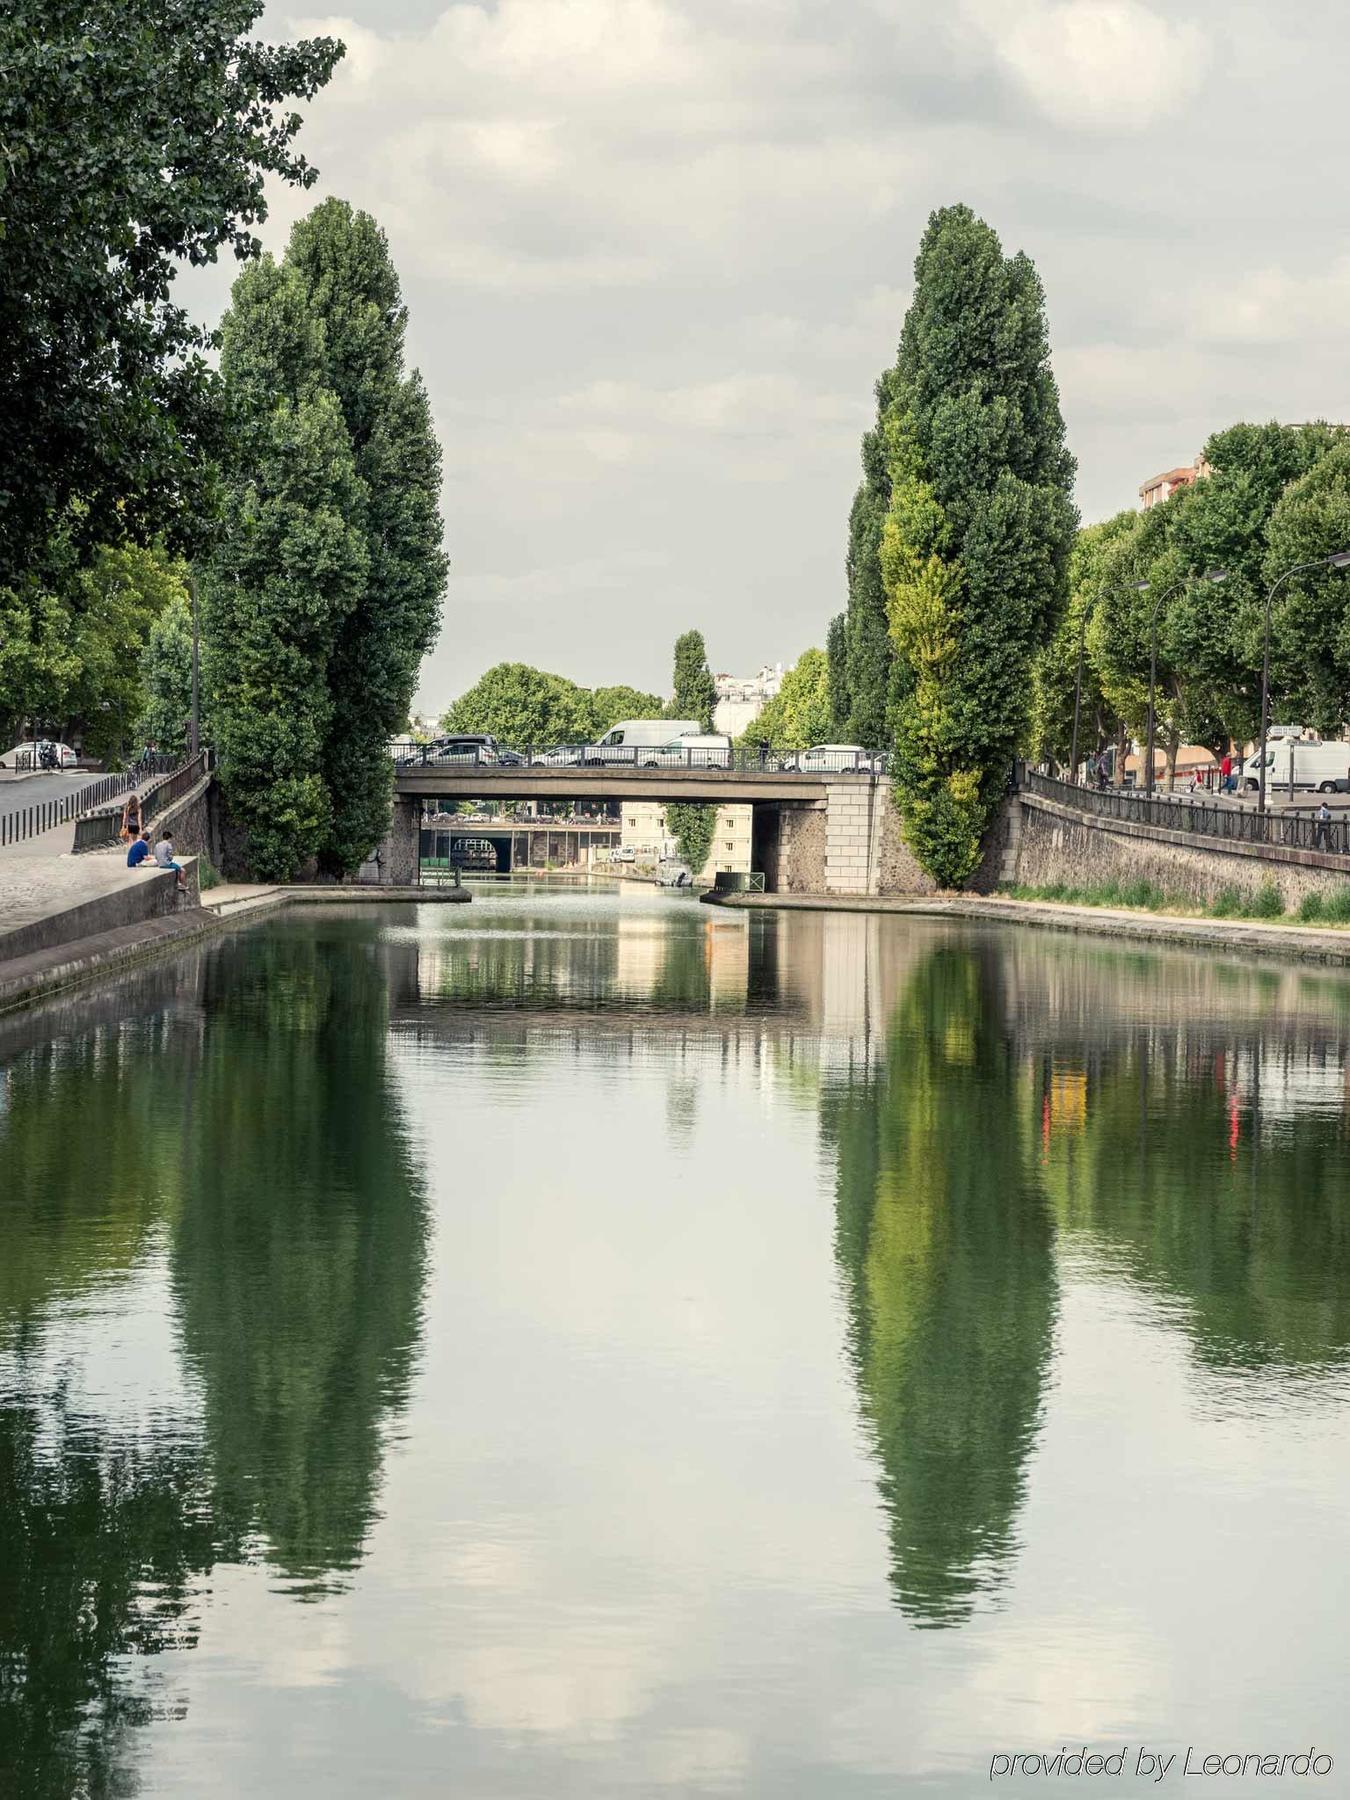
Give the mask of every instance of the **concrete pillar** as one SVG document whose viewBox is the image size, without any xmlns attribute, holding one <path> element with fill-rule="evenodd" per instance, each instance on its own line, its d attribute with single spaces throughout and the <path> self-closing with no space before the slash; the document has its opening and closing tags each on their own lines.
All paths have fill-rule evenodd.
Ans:
<svg viewBox="0 0 1350 1800">
<path fill-rule="evenodd" d="M 400 885 L 413 886 L 418 885 L 420 860 L 419 839 L 421 799 L 408 799 L 396 794 L 394 798 L 390 828 L 379 848 L 382 880 Z"/>
</svg>

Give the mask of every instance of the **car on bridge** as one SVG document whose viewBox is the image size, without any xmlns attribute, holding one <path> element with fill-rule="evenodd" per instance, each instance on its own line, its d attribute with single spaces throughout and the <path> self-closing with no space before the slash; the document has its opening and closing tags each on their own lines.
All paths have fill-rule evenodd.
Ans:
<svg viewBox="0 0 1350 1800">
<path fill-rule="evenodd" d="M 791 754 L 784 759 L 783 768 L 796 772 L 807 773 L 883 773 L 886 760 L 884 756 L 867 750 L 860 745 L 842 744 L 822 744 Z"/>
<path fill-rule="evenodd" d="M 559 745 L 532 755 L 529 759 L 532 765 L 547 767 L 573 767 L 578 765 L 585 759 L 587 747 L 578 745 Z"/>
<path fill-rule="evenodd" d="M 732 764 L 732 744 L 727 735 L 703 732 L 698 720 L 630 720 L 617 723 L 596 744 L 583 747 L 579 761 L 586 766 L 658 768 L 664 767 L 729 768 Z"/>
<path fill-rule="evenodd" d="M 491 734 L 456 734 L 442 737 L 396 759 L 396 768 L 428 767 L 434 764 L 506 766 L 520 766 L 528 760 L 517 751 L 501 746 Z"/>
</svg>

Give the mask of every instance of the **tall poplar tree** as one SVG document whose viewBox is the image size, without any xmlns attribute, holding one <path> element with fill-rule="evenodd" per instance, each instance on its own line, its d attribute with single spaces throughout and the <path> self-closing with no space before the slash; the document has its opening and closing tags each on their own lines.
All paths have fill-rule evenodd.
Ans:
<svg viewBox="0 0 1350 1800">
<path fill-rule="evenodd" d="M 365 526 L 366 497 L 338 400 L 324 383 L 323 334 L 298 273 L 267 258 L 238 277 L 222 330 L 221 375 L 232 421 L 233 455 L 226 472 L 222 523 L 202 583 L 205 662 L 222 789 L 232 820 L 247 834 L 243 860 L 263 880 L 291 879 L 330 842 L 332 812 L 324 768 L 334 709 L 328 680 L 343 625 L 359 604 L 370 577 Z"/>
<path fill-rule="evenodd" d="M 369 571 L 355 605 L 342 619 L 328 671 L 332 703 L 322 755 L 332 808 L 319 862 L 329 874 L 350 874 L 369 854 L 388 828 L 393 772 L 386 744 L 406 721 L 422 658 L 435 640 L 447 570 L 439 508 L 441 456 L 421 375 L 403 367 L 407 313 L 384 233 L 370 215 L 332 198 L 295 225 L 286 255 L 322 328 L 320 360 L 323 379 L 341 405 L 357 473 L 364 485 Z"/>
<path fill-rule="evenodd" d="M 715 682 L 708 665 L 703 634 L 696 630 L 689 630 L 676 639 L 674 650 L 674 692 L 669 715 L 675 719 L 697 718 L 705 732 L 711 731 L 713 713 L 716 703 Z"/>
<path fill-rule="evenodd" d="M 848 701 L 840 722 L 846 737 L 869 748 L 881 748 L 892 739 L 891 700 L 895 657 L 888 626 L 887 605 L 880 558 L 883 525 L 890 499 L 890 475 L 885 454 L 884 427 L 894 382 L 894 371 L 887 371 L 877 381 L 878 424 L 862 438 L 863 477 L 850 510 L 846 570 L 848 595 L 844 641 L 844 670 L 841 682 Z"/>
<path fill-rule="evenodd" d="M 932 214 L 916 259 L 914 296 L 905 320 L 883 436 L 892 490 L 880 550 L 891 635 L 903 673 L 896 711 L 896 789 L 907 839 L 922 865 L 943 885 L 956 886 L 976 867 L 982 835 L 1028 717 L 1032 660 L 1052 632 L 1065 604 L 1068 560 L 1077 518 L 1071 495 L 1074 472 L 1050 364 L 1043 291 L 1034 267 L 1024 254 L 1006 258 L 995 231 L 963 205 Z"/>
</svg>

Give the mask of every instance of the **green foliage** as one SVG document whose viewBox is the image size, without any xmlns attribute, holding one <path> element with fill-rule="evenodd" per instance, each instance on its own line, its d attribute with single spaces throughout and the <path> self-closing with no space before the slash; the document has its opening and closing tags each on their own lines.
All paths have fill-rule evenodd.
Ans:
<svg viewBox="0 0 1350 1800">
<path fill-rule="evenodd" d="M 592 711 L 589 693 L 565 678 L 521 663 L 501 663 L 491 668 L 443 715 L 442 726 L 448 732 L 488 733 L 506 745 L 535 746 L 586 743 L 591 737 Z"/>
<path fill-rule="evenodd" d="M 503 663 L 490 668 L 444 715 L 441 728 L 449 732 L 488 733 L 506 745 L 542 747 L 593 742 L 622 719 L 662 719 L 668 711 L 659 697 L 622 684 L 586 690 L 565 677 L 518 663 Z"/>
<path fill-rule="evenodd" d="M 891 496 L 891 481 L 884 448 L 884 424 L 894 385 L 894 370 L 877 381 L 878 425 L 864 437 L 862 450 L 863 478 L 850 510 L 846 564 L 848 599 L 845 617 L 844 666 L 840 683 L 847 701 L 841 723 L 844 738 L 874 749 L 887 745 L 893 737 L 892 704 L 895 656 L 889 630 L 886 591 L 881 566 L 882 531 Z"/>
<path fill-rule="evenodd" d="M 829 741 L 846 741 L 849 718 L 849 698 L 847 682 L 847 651 L 848 623 L 846 612 L 835 615 L 831 620 L 827 633 L 826 654 L 828 665 L 829 720 Z"/>
<path fill-rule="evenodd" d="M 80 671 L 66 698 L 65 712 L 81 724 L 86 753 L 112 762 L 132 749 L 146 701 L 142 663 L 153 628 L 167 607 L 184 603 L 185 570 L 158 549 L 126 545 L 116 548 L 101 547 L 75 579 L 74 648 Z"/>
<path fill-rule="evenodd" d="M 662 719 L 665 715 L 665 705 L 659 696 L 641 691 L 626 685 L 621 684 L 597 688 L 591 691 L 591 736 L 599 738 L 618 721 L 626 719 Z"/>
<path fill-rule="evenodd" d="M 829 742 L 832 722 L 829 660 L 823 650 L 810 649 L 802 653 L 794 666 L 784 677 L 778 694 L 771 698 L 743 735 L 740 742 L 753 745 L 763 742 L 776 751 L 800 750 L 822 742 Z"/>
<path fill-rule="evenodd" d="M 359 604 L 371 571 L 365 526 L 366 489 L 356 469 L 350 439 L 338 401 L 322 381 L 322 333 L 297 272 L 268 258 L 239 276 L 224 326 L 221 372 L 236 428 L 236 452 L 228 471 L 220 535 L 200 586 L 205 665 L 223 792 L 232 816 L 246 833 L 248 862 L 260 880 L 292 880 L 330 841 L 332 810 L 323 764 L 334 710 L 328 676 L 343 624 Z"/>
<path fill-rule="evenodd" d="M 674 692 L 667 716 L 676 719 L 698 719 L 704 732 L 711 731 L 716 698 L 715 682 L 708 665 L 703 635 L 698 630 L 689 630 L 676 639 L 674 651 Z"/>
<path fill-rule="evenodd" d="M 1286 492 L 1315 483 L 1324 460 L 1331 464 L 1324 479 L 1333 488 L 1343 434 L 1330 425 L 1288 426 L 1237 424 L 1211 436 L 1204 452 L 1213 472 L 1134 520 L 1133 528 L 1105 545 L 1093 580 L 1100 602 L 1089 631 L 1090 660 L 1106 700 L 1137 738 L 1146 730 L 1150 615 L 1158 604 L 1158 742 L 1169 750 L 1182 741 L 1200 742 L 1219 752 L 1232 740 L 1247 741 L 1258 729 L 1264 601 L 1267 586 L 1294 561 L 1293 540 L 1271 541 Z M 1273 621 L 1272 684 L 1278 710 L 1290 709 L 1334 730 L 1344 716 L 1345 690 L 1333 667 L 1338 614 L 1304 606 L 1307 592 L 1282 590 Z M 1227 572 L 1220 586 L 1201 578 L 1214 567 Z M 1307 538 L 1325 552 L 1316 528 Z M 1150 585 L 1142 594 L 1133 585 L 1142 579 Z"/>
<path fill-rule="evenodd" d="M 87 545 L 193 527 L 203 507 L 204 446 L 214 439 L 206 335 L 169 296 L 176 267 L 213 261 L 223 247 L 247 257 L 258 250 L 251 228 L 267 216 L 267 178 L 308 186 L 315 174 L 291 148 L 300 124 L 291 99 L 310 97 L 327 81 L 343 47 L 329 38 L 269 48 L 245 36 L 262 9 L 261 0 L 206 0 L 187 6 L 140 0 L 11 0 L 0 12 L 0 487 L 0 588 L 41 567 L 55 531 L 65 525 Z"/>
<path fill-rule="evenodd" d="M 79 662 L 74 643 L 69 605 L 34 582 L 24 582 L 17 590 L 0 588 L 0 722 L 5 749 L 19 734 L 21 720 L 49 721 L 64 717 L 66 699 L 79 675 Z"/>
<path fill-rule="evenodd" d="M 981 836 L 1028 720 L 1031 662 L 1056 626 L 1065 604 L 1067 567 L 1076 519 L 1070 496 L 1073 472 L 1050 366 L 1041 285 L 1025 255 L 1005 258 L 995 232 L 960 205 L 932 215 L 916 261 L 914 297 L 905 320 L 897 366 L 888 388 L 882 436 L 892 488 L 880 545 L 891 638 L 904 673 L 896 710 L 896 789 L 907 839 L 921 864 L 944 886 L 960 885 L 978 862 Z"/>
<path fill-rule="evenodd" d="M 144 699 L 138 735 L 147 743 L 154 743 L 161 751 L 185 753 L 189 744 L 192 684 L 192 619 L 189 599 L 180 595 L 167 605 L 152 626 L 140 666 Z M 210 742 L 209 722 L 203 706 L 203 739 Z"/>
<path fill-rule="evenodd" d="M 1127 882 L 1110 881 L 1079 886 L 1064 883 L 1007 885 L 1000 891 L 1013 898 L 1092 907 L 1122 907 L 1174 913 L 1206 912 L 1217 919 L 1238 918 L 1273 919 L 1284 917 L 1285 907 L 1277 884 L 1268 880 L 1254 891 L 1231 885 L 1221 888 L 1207 907 L 1200 907 L 1187 896 L 1172 893 L 1143 877 Z M 1322 911 L 1322 896 L 1312 895 L 1305 900 L 1298 916 L 1301 920 L 1332 916 Z"/>
<path fill-rule="evenodd" d="M 1127 511 L 1078 530 L 1069 563 L 1069 604 L 1053 636 L 1034 661 L 1029 749 L 1034 761 L 1053 759 L 1067 764 L 1072 747 L 1074 702 L 1080 641 L 1083 646 L 1082 698 L 1079 738 L 1080 760 L 1114 739 L 1119 720 L 1100 673 L 1100 626 L 1096 618 L 1107 554 L 1131 536 L 1138 523 L 1138 514 Z"/>
<path fill-rule="evenodd" d="M 917 1627 L 955 1627 L 970 1617 L 980 1594 L 1004 1585 L 1017 1550 L 1017 1523 L 1051 1363 L 1057 1296 L 1052 1222 L 1037 1172 L 1034 1136 L 996 954 L 988 947 L 943 949 L 920 956 L 889 1022 L 889 1056 L 877 1070 L 854 1071 L 822 1095 L 822 1132 L 837 1174 L 835 1243 L 847 1309 L 850 1350 L 889 1536 L 891 1582 L 896 1604 Z"/>
<path fill-rule="evenodd" d="M 319 863 L 330 875 L 352 874 L 388 830 L 393 777 L 386 743 L 405 723 L 422 658 L 435 639 L 447 570 L 439 508 L 441 458 L 421 377 L 404 369 L 406 311 L 384 234 L 369 215 L 332 198 L 294 226 L 286 260 L 299 279 L 314 318 L 321 324 L 320 375 L 340 403 L 364 497 L 363 523 L 370 569 L 357 599 L 339 625 L 328 668 L 331 707 L 321 758 L 332 807 Z"/>
<path fill-rule="evenodd" d="M 1320 567 L 1294 577 L 1282 585 L 1272 610 L 1272 685 L 1276 715 L 1293 716 L 1329 735 L 1337 735 L 1350 717 L 1350 575 Z M 1283 493 L 1270 515 L 1262 577 L 1270 586 L 1290 567 L 1350 548 L 1350 441 L 1340 441 Z"/>
<path fill-rule="evenodd" d="M 31 579 L 15 590 L 0 591 L 0 727 L 15 727 L 24 717 L 80 741 L 89 755 L 114 761 L 132 748 L 144 702 L 142 659 L 156 619 L 183 591 L 183 568 L 158 547 L 98 546 L 80 564 L 66 533 L 49 551 L 47 585 Z"/>
<path fill-rule="evenodd" d="M 717 808 L 713 804 L 676 802 L 668 804 L 665 809 L 667 827 L 677 842 L 680 857 L 688 866 L 695 880 L 702 873 L 710 854 L 715 831 Z"/>
</svg>

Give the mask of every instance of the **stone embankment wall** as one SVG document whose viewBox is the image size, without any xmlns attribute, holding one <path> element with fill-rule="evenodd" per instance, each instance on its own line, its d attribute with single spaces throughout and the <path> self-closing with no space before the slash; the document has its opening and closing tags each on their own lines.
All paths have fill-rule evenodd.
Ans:
<svg viewBox="0 0 1350 1800">
<path fill-rule="evenodd" d="M 1030 886 L 1065 885 L 1083 888 L 1100 883 L 1148 880 L 1172 896 L 1206 906 L 1228 888 L 1253 892 L 1272 882 L 1279 890 L 1286 910 L 1296 909 L 1306 894 L 1342 892 L 1350 875 L 1350 859 L 1318 852 L 1235 845 L 1220 847 L 1211 840 L 1122 820 L 1095 819 L 1086 823 L 1081 816 L 1034 795 L 1017 796 L 1021 816 L 1014 865 L 1004 878 Z"/>
</svg>

